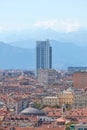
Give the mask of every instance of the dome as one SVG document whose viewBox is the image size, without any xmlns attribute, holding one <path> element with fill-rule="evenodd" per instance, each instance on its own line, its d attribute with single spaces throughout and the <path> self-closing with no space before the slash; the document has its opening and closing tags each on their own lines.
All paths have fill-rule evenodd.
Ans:
<svg viewBox="0 0 87 130">
<path fill-rule="evenodd" d="M 25 109 L 20 113 L 23 115 L 32 115 L 30 116 L 34 115 L 39 116 L 37 115 L 43 116 L 46 114 L 41 110 L 35 108 L 29 107 Z"/>
</svg>

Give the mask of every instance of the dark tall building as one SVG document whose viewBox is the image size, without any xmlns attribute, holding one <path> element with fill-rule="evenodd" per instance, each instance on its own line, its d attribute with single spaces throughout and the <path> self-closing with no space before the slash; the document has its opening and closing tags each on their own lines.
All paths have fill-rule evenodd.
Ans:
<svg viewBox="0 0 87 130">
<path fill-rule="evenodd" d="M 38 69 L 51 69 L 52 67 L 52 47 L 50 45 L 49 40 L 45 40 L 47 41 L 37 41 L 36 50 L 36 70 L 38 73 Z"/>
</svg>

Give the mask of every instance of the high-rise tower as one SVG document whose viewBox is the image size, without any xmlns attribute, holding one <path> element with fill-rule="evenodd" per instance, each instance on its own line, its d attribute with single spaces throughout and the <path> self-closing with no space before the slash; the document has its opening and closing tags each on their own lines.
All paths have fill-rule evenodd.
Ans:
<svg viewBox="0 0 87 130">
<path fill-rule="evenodd" d="M 38 69 L 51 69 L 52 67 L 52 47 L 50 45 L 49 40 L 45 40 L 47 41 L 37 41 L 36 50 L 36 70 L 38 73 Z"/>
</svg>

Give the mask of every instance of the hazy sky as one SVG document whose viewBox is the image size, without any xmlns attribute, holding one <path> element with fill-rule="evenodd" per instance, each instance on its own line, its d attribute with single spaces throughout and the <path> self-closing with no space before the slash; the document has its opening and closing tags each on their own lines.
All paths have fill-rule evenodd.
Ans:
<svg viewBox="0 0 87 130">
<path fill-rule="evenodd" d="M 0 31 L 2 32 L 8 30 L 19 30 L 28 29 L 45 28 L 49 28 L 53 29 L 57 31 L 64 31 L 69 32 L 77 30 L 80 28 L 87 28 L 87 0 L 0 0 Z"/>
</svg>

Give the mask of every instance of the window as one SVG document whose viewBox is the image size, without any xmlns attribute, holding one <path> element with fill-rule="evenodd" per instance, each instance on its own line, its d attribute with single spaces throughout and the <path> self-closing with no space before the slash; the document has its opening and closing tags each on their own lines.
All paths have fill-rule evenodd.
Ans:
<svg viewBox="0 0 87 130">
<path fill-rule="evenodd" d="M 84 128 L 84 130 L 87 130 L 87 128 Z"/>
<path fill-rule="evenodd" d="M 83 128 L 78 128 L 78 130 L 83 130 Z"/>
</svg>

